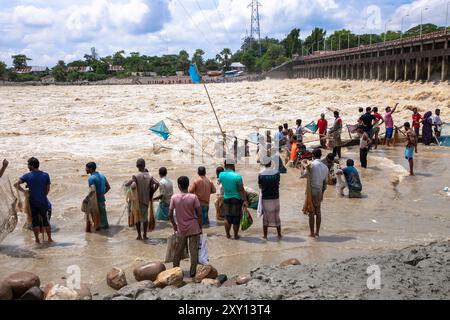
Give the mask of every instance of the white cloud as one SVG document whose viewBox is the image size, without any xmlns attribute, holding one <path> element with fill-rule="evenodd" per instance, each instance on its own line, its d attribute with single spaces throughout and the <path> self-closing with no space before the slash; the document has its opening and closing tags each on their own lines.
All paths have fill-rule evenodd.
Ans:
<svg viewBox="0 0 450 320">
<path fill-rule="evenodd" d="M 26 26 L 37 27 L 42 27 L 49 26 L 53 24 L 53 19 L 55 15 L 52 9 L 44 8 L 46 9 L 41 8 L 37 8 L 33 6 L 24 6 L 20 5 L 20 6 L 15 7 L 13 14 L 13 20 L 15 23 L 22 24 Z"/>
</svg>

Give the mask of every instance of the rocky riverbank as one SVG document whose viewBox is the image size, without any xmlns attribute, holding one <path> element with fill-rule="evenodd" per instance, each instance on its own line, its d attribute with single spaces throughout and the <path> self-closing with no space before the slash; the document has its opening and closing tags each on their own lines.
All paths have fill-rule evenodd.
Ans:
<svg viewBox="0 0 450 320">
<path fill-rule="evenodd" d="M 219 287 L 209 281 L 202 284 L 190 283 L 178 288 L 174 286 L 168 286 L 164 288 L 157 288 L 153 282 L 149 281 L 140 282 L 124 287 L 115 293 L 104 298 L 108 300 L 145 300 L 162 299 L 207 300 L 211 299 L 226 300 L 273 299 L 433 299 L 447 299 L 450 295 L 450 241 L 446 241 L 422 246 L 414 246 L 396 251 L 390 251 L 386 253 L 351 258 L 340 262 L 335 261 L 324 264 L 274 266 L 259 267 L 251 271 L 249 277 L 243 285 L 238 285 L 239 279 L 235 277 L 228 280 Z M 370 281 L 374 276 L 373 271 L 368 275 L 369 266 L 378 266 L 380 271 L 380 289 L 368 289 L 368 281 L 376 286 L 376 282 Z"/>
</svg>

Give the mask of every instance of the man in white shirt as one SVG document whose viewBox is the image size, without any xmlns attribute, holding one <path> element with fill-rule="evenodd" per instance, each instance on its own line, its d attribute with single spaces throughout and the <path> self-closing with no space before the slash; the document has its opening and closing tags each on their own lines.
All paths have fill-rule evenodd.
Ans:
<svg viewBox="0 0 450 320">
<path fill-rule="evenodd" d="M 442 121 L 440 117 L 440 109 L 436 109 L 435 111 L 435 115 L 433 116 L 432 117 L 432 123 L 434 127 L 434 131 L 436 142 L 438 145 L 439 143 L 438 139 L 441 135 L 442 125 Z"/>
<path fill-rule="evenodd" d="M 306 171 L 302 174 L 302 178 L 307 177 L 307 176 L 309 171 L 311 176 L 310 178 L 311 184 L 312 201 L 314 209 L 309 215 L 310 237 L 318 238 L 320 229 L 321 221 L 321 203 L 323 200 L 323 194 L 326 189 L 328 180 L 328 176 L 329 172 L 328 167 L 320 160 L 322 155 L 321 149 L 317 148 L 313 150 L 313 157 L 314 159 L 311 165 L 311 169 L 308 171 Z"/>
</svg>

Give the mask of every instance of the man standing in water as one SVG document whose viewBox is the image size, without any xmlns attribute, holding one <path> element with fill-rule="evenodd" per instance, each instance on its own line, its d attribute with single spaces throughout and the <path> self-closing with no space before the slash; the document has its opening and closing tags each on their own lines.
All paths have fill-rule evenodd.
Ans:
<svg viewBox="0 0 450 320">
<path fill-rule="evenodd" d="M 397 102 L 393 109 L 392 110 L 390 106 L 385 109 L 386 111 L 384 118 L 385 126 L 386 130 L 385 137 L 385 142 L 388 147 L 389 147 L 393 137 L 394 129 L 394 123 L 392 115 L 396 111 L 398 104 Z"/>
<path fill-rule="evenodd" d="M 415 146 L 415 150 L 416 154 L 418 152 L 417 148 L 420 131 L 420 125 L 423 119 L 422 115 L 419 113 L 417 108 L 413 108 L 412 122 L 412 126 L 414 130 L 416 141 Z M 407 130 L 409 129 L 404 128 Z"/>
<path fill-rule="evenodd" d="M 198 198 L 200 202 L 202 211 L 202 221 L 203 225 L 209 225 L 209 215 L 208 217 L 210 198 L 211 194 L 216 193 L 216 189 L 214 185 L 206 176 L 206 168 L 201 165 L 198 169 L 198 177 L 189 188 L 189 193 L 195 194 Z"/>
<path fill-rule="evenodd" d="M 135 175 L 133 175 L 131 180 L 124 185 L 128 187 L 135 182 L 137 190 L 139 202 L 140 217 L 140 221 L 136 223 L 136 228 L 138 235 L 137 240 L 147 240 L 148 220 L 148 216 L 150 201 L 152 201 L 152 196 L 155 191 L 159 188 L 159 183 L 151 176 L 146 168 L 145 159 L 137 159 L 136 166 L 139 172 Z M 143 236 L 142 238 L 141 231 L 141 222 L 143 225 Z"/>
<path fill-rule="evenodd" d="M 171 180 L 167 176 L 167 170 L 164 166 L 159 169 L 160 182 L 159 180 L 159 187 L 160 195 L 153 200 L 160 201 L 158 208 L 157 207 L 156 219 L 162 221 L 169 221 L 169 207 L 172 195 L 173 195 L 173 184 Z"/>
<path fill-rule="evenodd" d="M 342 120 L 339 115 L 339 111 L 334 111 L 334 114 L 335 120 L 333 125 L 329 132 L 331 136 L 333 148 L 333 154 L 336 158 L 337 155 L 340 160 L 341 157 L 341 147 L 342 143 L 341 138 L 342 129 L 343 127 Z"/>
<path fill-rule="evenodd" d="M 310 237 L 319 238 L 319 235 L 321 223 L 321 204 L 323 200 L 323 195 L 327 187 L 328 177 L 329 171 L 326 165 L 320 160 L 322 155 L 321 149 L 317 148 L 313 150 L 313 155 L 314 159 L 312 163 L 309 171 L 305 170 L 301 177 L 304 178 L 310 174 L 311 187 L 312 199 L 312 203 L 314 208 L 313 212 L 309 213 L 309 217 Z M 313 227 L 316 226 L 316 229 Z"/>
<path fill-rule="evenodd" d="M 378 113 L 378 109 L 379 108 L 375 107 L 373 109 L 373 115 L 375 119 L 375 122 L 373 130 L 373 134 L 374 138 L 372 140 L 374 141 L 375 145 L 374 149 L 377 149 L 379 142 L 379 134 L 381 125 L 384 123 L 384 118 Z"/>
<path fill-rule="evenodd" d="M 28 168 L 30 172 L 22 176 L 14 185 L 16 189 L 29 195 L 29 202 L 32 218 L 32 226 L 36 243 L 40 243 L 39 234 L 41 225 L 45 228 L 48 238 L 48 242 L 53 242 L 51 235 L 51 228 L 48 219 L 48 201 L 47 197 L 50 190 L 50 178 L 47 173 L 39 170 L 40 163 L 38 159 L 33 157 L 28 160 Z M 23 189 L 21 184 L 26 183 L 28 190 Z"/>
<path fill-rule="evenodd" d="M 320 137 L 320 144 L 323 149 L 326 149 L 326 134 L 328 126 L 328 123 L 326 119 L 325 120 L 325 115 L 326 114 L 322 113 L 320 118 L 317 123 L 318 129 L 318 133 Z"/>
<path fill-rule="evenodd" d="M 417 147 L 417 137 L 409 122 L 405 122 L 404 126 L 407 133 L 407 144 L 405 150 L 405 157 L 409 162 L 410 172 L 410 176 L 414 176 L 414 169 L 413 171 L 414 163 L 413 159 L 414 153 L 414 151 Z"/>
<path fill-rule="evenodd" d="M 0 178 L 2 177 L 9 163 L 6 159 L 4 159 L 2 164 L 2 168 L 0 170 Z"/>
<path fill-rule="evenodd" d="M 231 239 L 230 230 L 233 225 L 234 237 L 235 241 L 239 239 L 238 235 L 241 217 L 242 217 L 242 209 L 248 207 L 247 196 L 243 184 L 243 180 L 241 175 L 235 172 L 235 165 L 231 160 L 227 159 L 225 162 L 225 171 L 219 174 L 219 179 L 224 191 L 224 195 L 223 212 L 226 219 L 225 224 L 226 238 Z"/>
<path fill-rule="evenodd" d="M 189 244 L 189 249 L 191 262 L 190 273 L 191 278 L 195 277 L 198 261 L 198 254 L 200 239 L 200 235 L 202 231 L 201 205 L 196 195 L 188 193 L 189 181 L 188 177 L 183 176 L 178 178 L 178 186 L 181 193 L 175 195 L 171 197 L 170 206 L 170 211 L 169 215 L 173 228 L 177 235 L 179 241 L 175 250 L 173 265 L 174 268 L 180 266 L 180 262 L 185 246 Z"/>
<path fill-rule="evenodd" d="M 100 224 L 97 230 L 104 229 L 108 229 L 109 227 L 107 216 L 106 207 L 106 203 L 105 194 L 111 189 L 109 184 L 105 176 L 101 173 L 96 171 L 97 167 L 95 162 L 90 162 L 86 164 L 86 173 L 91 175 L 88 179 L 88 184 L 90 188 L 93 184 L 95 187 L 99 211 L 100 220 Z"/>
</svg>

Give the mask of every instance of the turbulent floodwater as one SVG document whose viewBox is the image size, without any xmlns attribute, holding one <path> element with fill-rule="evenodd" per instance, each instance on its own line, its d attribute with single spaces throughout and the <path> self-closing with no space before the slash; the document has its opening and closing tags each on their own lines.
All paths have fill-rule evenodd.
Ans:
<svg viewBox="0 0 450 320">
<path fill-rule="evenodd" d="M 150 172 L 155 174 L 162 164 L 169 169 L 169 175 L 174 181 L 180 174 L 195 178 L 196 168 L 201 162 L 201 156 L 192 160 L 187 143 L 191 136 L 175 120 L 179 117 L 187 128 L 194 129 L 197 141 L 210 142 L 218 132 L 217 124 L 202 87 L 193 85 L 170 86 L 8 87 L 0 87 L 0 159 L 5 157 L 11 162 L 6 174 L 14 180 L 26 171 L 26 159 L 33 155 L 41 159 L 41 168 L 51 174 L 52 189 L 49 196 L 54 208 L 52 221 L 56 246 L 34 246 L 32 234 L 21 229 L 25 217 L 19 222 L 19 227 L 0 244 L 0 278 L 19 269 L 32 271 L 40 275 L 43 282 L 62 279 L 69 265 L 80 265 L 83 282 L 91 284 L 94 292 L 106 293 L 105 275 L 113 265 L 124 268 L 131 283 L 133 266 L 143 261 L 164 259 L 166 239 L 172 232 L 167 223 L 159 223 L 147 244 L 135 241 L 135 231 L 127 227 L 121 184 L 134 173 L 135 159 L 145 157 Z M 212 225 L 206 231 L 210 238 L 209 244 L 211 263 L 222 272 L 230 274 L 241 273 L 263 264 L 276 264 L 286 258 L 296 257 L 305 262 L 323 262 L 365 253 L 447 238 L 450 226 L 449 197 L 441 191 L 449 182 L 450 149 L 420 146 L 416 161 L 417 177 L 408 177 L 402 148 L 375 150 L 369 157 L 369 168 L 361 174 L 366 198 L 350 200 L 338 197 L 331 187 L 326 193 L 323 208 L 323 222 L 321 242 L 307 239 L 307 219 L 299 213 L 303 202 L 305 181 L 299 180 L 297 171 L 292 169 L 282 178 L 281 215 L 284 239 L 277 243 L 274 233 L 265 244 L 260 239 L 262 231 L 261 222 L 255 218 L 255 225 L 243 234 L 240 242 L 226 240 L 222 224 L 216 225 L 213 205 L 210 214 Z M 421 112 L 442 108 L 443 119 L 448 119 L 450 108 L 450 87 L 446 85 L 319 80 L 284 80 L 251 83 L 211 84 L 208 88 L 224 130 L 241 138 L 257 130 L 274 129 L 278 124 L 286 122 L 293 126 L 296 118 L 302 118 L 307 123 L 317 118 L 324 111 L 330 123 L 334 109 L 340 109 L 344 123 L 355 123 L 358 107 L 377 106 L 384 111 L 385 106 L 400 102 L 399 113 L 394 117 L 398 125 L 410 119 L 412 107 L 418 107 Z M 106 175 L 113 189 L 107 196 L 107 207 L 111 229 L 106 233 L 84 234 L 84 217 L 80 210 L 81 202 L 87 191 L 87 177 L 84 171 L 84 163 L 96 160 L 100 171 Z M 173 136 L 166 142 L 148 132 L 148 128 L 160 120 L 165 120 Z M 256 190 L 258 166 L 241 164 L 237 167 L 243 174 L 245 183 Z M 204 155 L 209 177 L 220 162 Z M 344 149 L 344 157 L 358 158 L 358 149 Z M 159 149 L 161 145 L 178 151 Z M 204 152 L 212 154 L 212 144 Z"/>
</svg>

